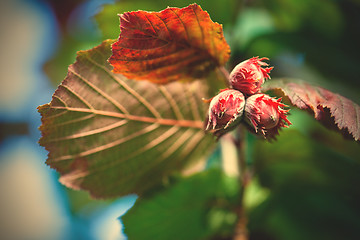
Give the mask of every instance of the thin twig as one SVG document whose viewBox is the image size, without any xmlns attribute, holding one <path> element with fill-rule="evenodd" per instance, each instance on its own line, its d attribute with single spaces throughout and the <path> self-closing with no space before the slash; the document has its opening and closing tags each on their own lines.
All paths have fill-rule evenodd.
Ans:
<svg viewBox="0 0 360 240">
<path fill-rule="evenodd" d="M 238 152 L 238 165 L 240 174 L 239 179 L 241 183 L 240 198 L 240 203 L 237 210 L 238 221 L 235 228 L 235 232 L 232 240 L 248 240 L 247 217 L 243 202 L 244 200 L 244 193 L 249 181 L 249 175 L 247 171 L 247 166 L 245 156 L 246 141 L 245 140 L 245 130 L 243 126 L 238 127 L 237 135 L 236 144 Z"/>
<path fill-rule="evenodd" d="M 224 86 L 228 88 L 229 86 L 229 73 L 227 69 L 223 66 L 219 67 L 218 67 L 215 72 L 218 80 L 222 81 L 224 85 Z"/>
<path fill-rule="evenodd" d="M 224 75 L 225 79 L 227 79 L 228 81 L 230 73 L 229 72 L 224 66 L 220 66 L 222 67 L 219 67 L 220 72 Z"/>
</svg>

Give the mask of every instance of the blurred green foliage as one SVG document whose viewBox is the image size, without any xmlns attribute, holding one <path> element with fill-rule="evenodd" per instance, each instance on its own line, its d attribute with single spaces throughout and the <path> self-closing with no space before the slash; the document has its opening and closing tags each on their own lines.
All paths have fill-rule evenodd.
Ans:
<svg viewBox="0 0 360 240">
<path fill-rule="evenodd" d="M 189 240 L 206 239 L 210 237 L 217 239 L 227 236 L 231 236 L 237 217 L 234 211 L 239 201 L 239 185 L 236 178 L 232 178 L 228 177 L 218 169 L 212 168 L 208 170 L 184 179 L 179 179 L 172 187 L 162 191 L 151 197 L 138 199 L 135 204 L 122 219 L 125 226 L 125 232 L 130 239 L 156 239 L 161 240 L 174 239 L 185 239 Z"/>
<path fill-rule="evenodd" d="M 358 203 L 360 196 L 360 191 L 356 184 L 360 181 L 360 159 L 351 159 L 335 149 L 329 148 L 320 142 L 312 139 L 293 129 L 283 131 L 276 143 L 257 142 L 254 162 L 255 170 L 258 174 L 261 184 L 270 190 L 270 196 L 256 208 L 251 211 L 249 228 L 254 239 L 344 239 L 357 239 L 360 222 L 358 218 L 360 211 Z M 360 153 L 358 146 L 356 152 Z"/>
</svg>

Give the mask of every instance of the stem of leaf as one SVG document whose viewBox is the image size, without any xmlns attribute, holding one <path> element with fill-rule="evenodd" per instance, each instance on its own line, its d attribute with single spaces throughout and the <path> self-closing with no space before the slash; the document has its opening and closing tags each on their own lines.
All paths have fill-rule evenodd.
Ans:
<svg viewBox="0 0 360 240">
<path fill-rule="evenodd" d="M 229 72 L 224 66 L 222 66 L 218 68 L 223 75 L 227 82 L 226 83 L 227 86 L 229 84 L 228 81 L 230 73 Z"/>
</svg>

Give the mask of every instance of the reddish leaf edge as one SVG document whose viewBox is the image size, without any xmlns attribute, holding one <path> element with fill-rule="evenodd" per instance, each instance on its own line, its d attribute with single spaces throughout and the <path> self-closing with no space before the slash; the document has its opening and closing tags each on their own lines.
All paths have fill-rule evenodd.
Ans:
<svg viewBox="0 0 360 240">
<path fill-rule="evenodd" d="M 172 7 L 168 6 L 168 7 L 160 11 L 159 12 L 159 13 L 170 9 L 174 10 L 177 9 L 179 10 L 185 8 L 197 8 L 199 9 L 206 14 L 209 19 L 219 28 L 221 35 L 220 33 L 221 38 L 225 40 L 226 43 L 226 40 L 223 31 L 223 26 L 222 24 L 212 20 L 210 14 L 205 10 L 198 4 L 196 3 L 194 3 L 182 8 L 180 7 Z M 211 57 L 213 58 L 214 62 L 216 62 L 218 66 L 218 68 L 222 68 L 227 63 L 230 58 L 231 53 L 231 49 L 229 45 L 227 43 L 226 57 L 221 61 L 220 61 L 212 56 Z M 139 10 L 135 11 L 130 11 L 126 13 L 144 12 L 151 13 L 156 12 L 158 11 L 152 11 Z M 122 13 L 117 15 L 120 17 L 124 14 Z M 115 44 L 115 42 L 111 44 L 111 45 Z"/>
<path fill-rule="evenodd" d="M 271 92 L 277 96 L 282 98 L 294 107 L 308 112 L 314 116 L 314 118 L 326 127 L 330 129 L 339 131 L 346 139 L 351 139 L 360 142 L 360 106 L 356 103 L 349 99 L 339 94 L 319 86 L 313 85 L 303 80 L 297 79 L 273 79 L 273 80 L 266 82 L 263 86 L 261 90 L 263 92 Z M 319 93 L 321 92 L 329 94 L 338 99 L 342 102 L 345 102 L 353 106 L 355 113 L 355 119 L 353 119 L 356 125 L 357 126 L 347 126 L 340 122 L 341 118 L 334 113 L 339 109 L 331 107 L 330 102 L 318 102 L 316 106 L 312 106 L 306 103 L 301 97 L 301 96 L 295 93 L 293 97 L 290 97 L 290 93 L 285 90 L 282 86 L 288 86 L 289 84 L 296 85 L 302 85 L 306 87 L 309 87 L 315 90 Z M 327 101 L 326 97 L 323 98 Z"/>
<path fill-rule="evenodd" d="M 220 61 L 213 56 L 209 55 L 213 60 L 216 64 L 216 66 L 214 69 L 210 69 L 209 72 L 215 72 L 218 70 L 222 71 L 220 70 L 223 68 L 230 58 L 231 53 L 231 49 L 229 45 L 227 44 L 223 31 L 223 26 L 222 24 L 212 20 L 210 14 L 199 5 L 196 3 L 194 3 L 189 5 L 182 8 L 180 7 L 172 7 L 168 6 L 168 7 L 160 11 L 148 11 L 144 10 L 130 11 L 122 13 L 116 14 L 118 15 L 120 19 L 122 19 L 122 17 L 125 13 L 129 14 L 142 12 L 151 13 L 161 13 L 165 11 L 172 10 L 176 10 L 188 8 L 197 8 L 204 12 L 208 17 L 219 29 L 219 33 L 221 38 L 225 40 L 227 47 L 226 53 L 226 57 Z M 133 76 L 132 78 L 133 80 L 142 81 L 149 81 L 160 85 L 167 84 L 175 80 L 168 81 L 158 80 L 149 80 L 149 79 L 139 76 L 135 78 Z M 176 80 L 177 81 L 189 82 L 189 81 L 197 79 L 201 79 L 199 77 L 193 76 L 195 77 Z M 128 78 L 131 76 L 132 72 L 128 72 L 131 74 L 129 76 L 127 72 L 118 72 L 113 69 L 112 72 L 117 74 L 121 74 Z M 111 44 L 111 48 L 113 49 L 113 47 L 121 37 L 121 29 L 120 32 L 119 36 L 117 40 Z M 111 66 L 113 66 L 112 60 L 113 54 L 109 57 L 108 61 Z M 119 27 L 121 28 L 121 21 Z"/>
</svg>

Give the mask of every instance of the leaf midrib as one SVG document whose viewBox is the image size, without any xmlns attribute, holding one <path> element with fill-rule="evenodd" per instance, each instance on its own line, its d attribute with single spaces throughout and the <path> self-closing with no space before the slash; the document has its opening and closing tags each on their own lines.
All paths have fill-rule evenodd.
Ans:
<svg viewBox="0 0 360 240">
<path fill-rule="evenodd" d="M 199 129 L 203 129 L 203 122 L 198 120 L 185 120 L 161 118 L 157 118 L 127 114 L 120 113 L 100 110 L 95 109 L 79 108 L 74 107 L 54 106 L 50 106 L 50 108 L 54 109 L 71 111 L 74 112 L 89 113 L 104 116 L 135 121 L 147 123 L 157 123 L 161 125 L 172 126 L 177 126 L 182 127 Z"/>
</svg>

